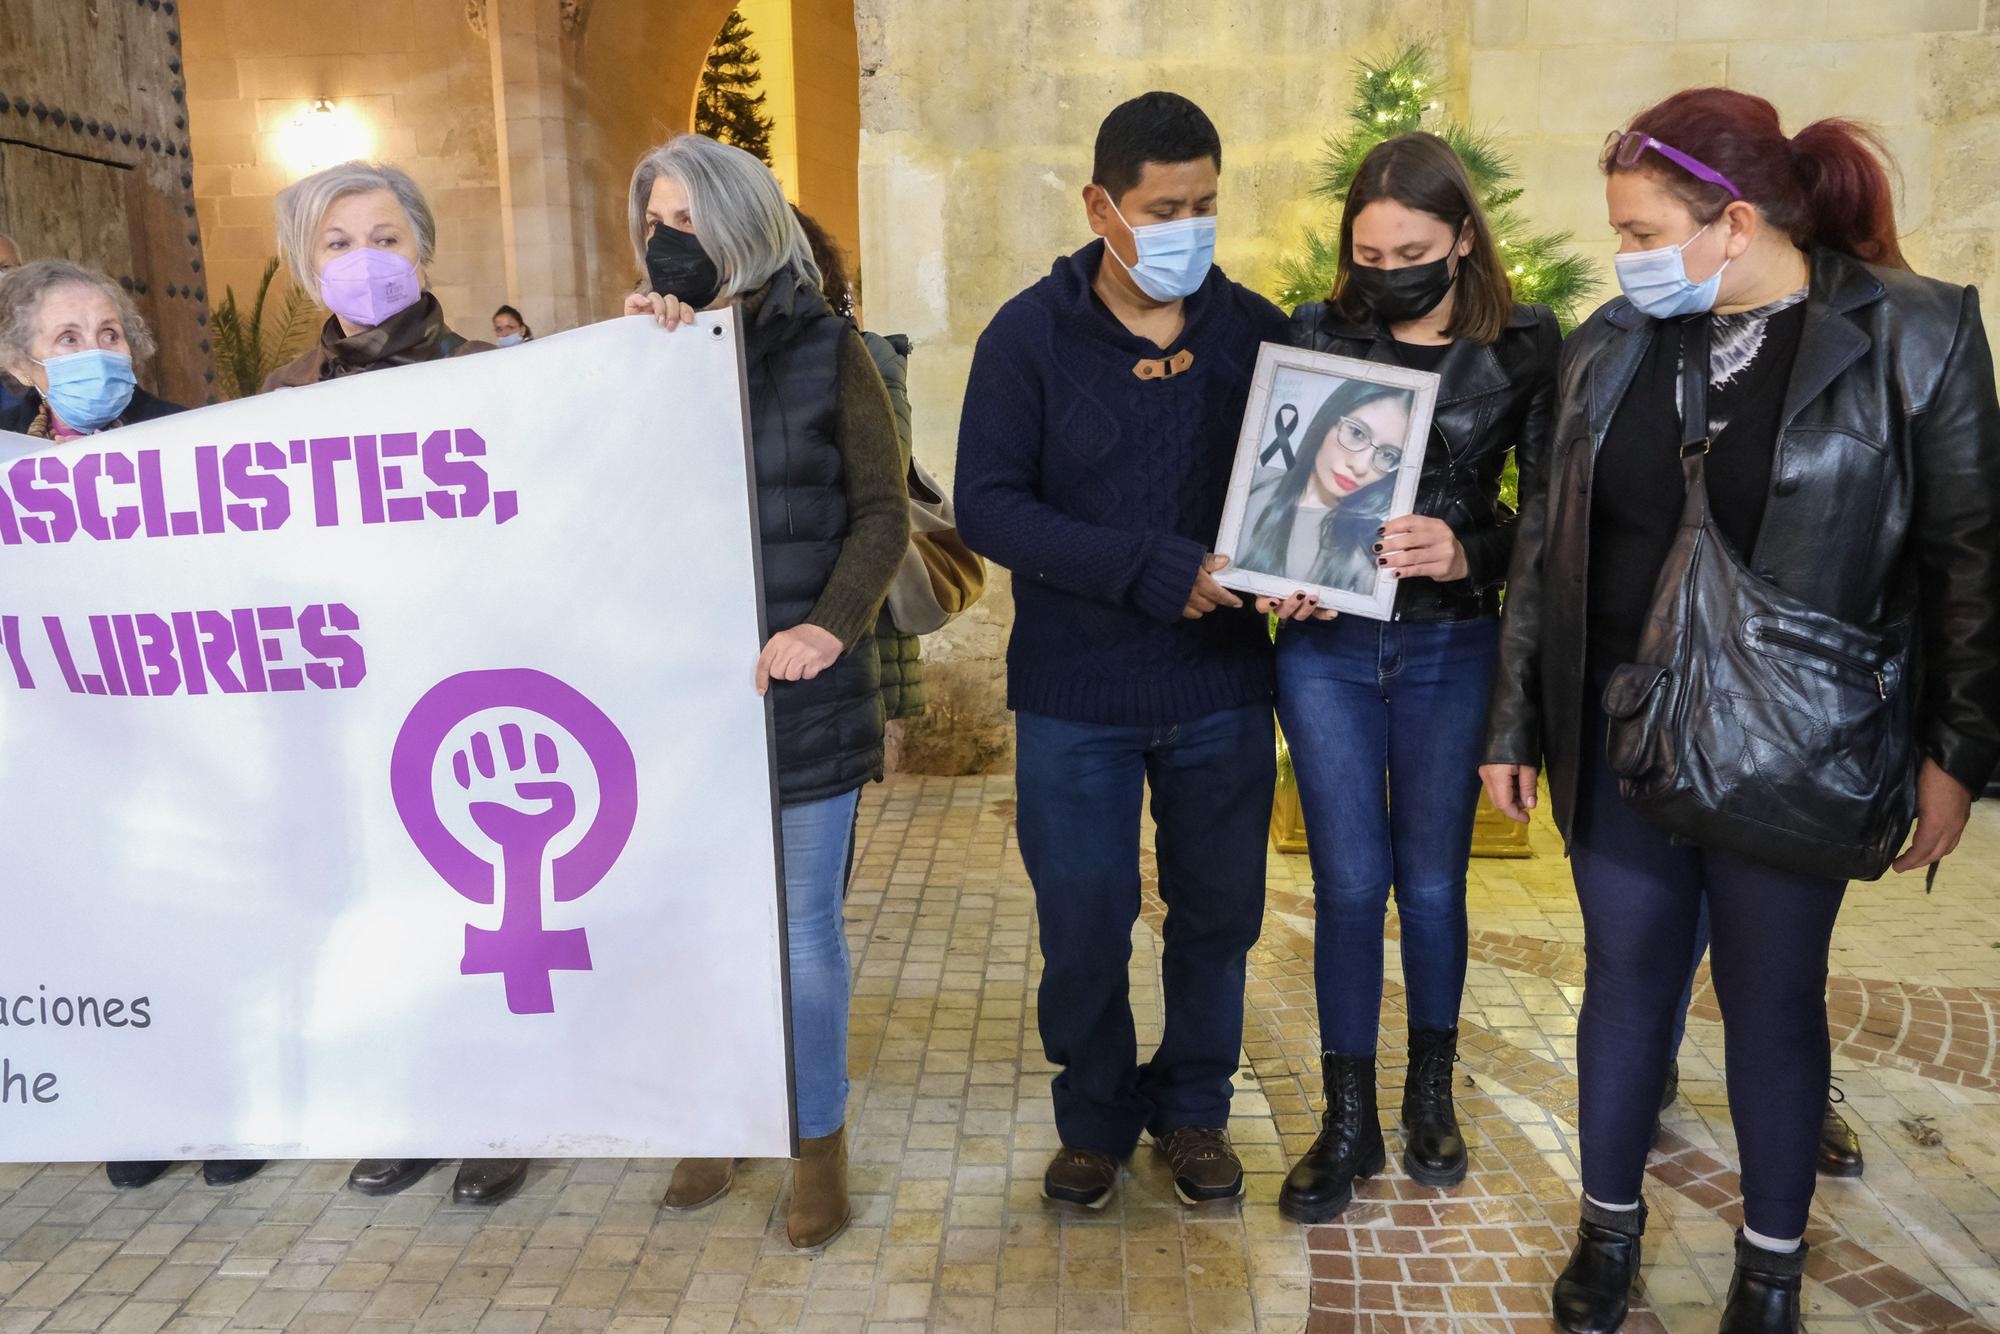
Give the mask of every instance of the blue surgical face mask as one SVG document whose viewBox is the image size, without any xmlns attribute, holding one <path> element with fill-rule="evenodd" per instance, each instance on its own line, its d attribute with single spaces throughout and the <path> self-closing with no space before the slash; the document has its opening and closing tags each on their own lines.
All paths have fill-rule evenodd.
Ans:
<svg viewBox="0 0 2000 1334">
<path fill-rule="evenodd" d="M 1167 302 L 1182 299 L 1199 290 L 1212 267 L 1217 234 L 1217 217 L 1209 215 L 1133 227 L 1113 203 L 1113 211 L 1133 234 L 1138 263 L 1124 266 L 1140 290 L 1155 301 Z M 1106 251 L 1125 264 L 1107 242 Z"/>
<path fill-rule="evenodd" d="M 496 341 L 497 346 L 506 347 L 520 344 L 523 340 L 523 334 L 517 332 L 499 336 Z"/>
<path fill-rule="evenodd" d="M 1728 259 L 1707 279 L 1697 284 L 1686 275 L 1682 252 L 1708 229 L 1707 224 L 1686 242 L 1637 252 L 1616 254 L 1612 261 L 1621 290 L 1639 311 L 1656 319 L 1674 318 L 1711 310 L 1718 298 L 1720 279 L 1728 264 Z"/>
<path fill-rule="evenodd" d="M 131 356 L 102 349 L 89 350 L 52 357 L 38 363 L 44 367 L 49 383 L 46 399 L 63 424 L 80 433 L 94 433 L 115 421 L 128 405 L 137 386 Z"/>
</svg>

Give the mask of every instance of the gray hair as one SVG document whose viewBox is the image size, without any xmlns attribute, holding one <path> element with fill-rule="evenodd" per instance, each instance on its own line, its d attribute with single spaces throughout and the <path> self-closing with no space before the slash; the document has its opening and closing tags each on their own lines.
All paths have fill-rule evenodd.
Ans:
<svg viewBox="0 0 2000 1334">
<path fill-rule="evenodd" d="M 349 195 L 384 189 L 392 194 L 406 213 L 417 247 L 417 265 L 427 267 L 435 257 L 436 220 L 420 188 L 406 172 L 391 164 L 350 161 L 307 176 L 285 188 L 276 196 L 277 246 L 299 288 L 317 296 L 320 279 L 312 261 L 325 215 L 335 202 Z"/>
<path fill-rule="evenodd" d="M 629 230 L 635 257 L 643 270 L 648 232 L 646 211 L 653 186 L 662 176 L 674 180 L 685 192 L 696 237 L 722 274 L 721 298 L 736 297 L 761 287 L 788 265 L 817 290 L 823 281 L 807 240 L 773 172 L 753 154 L 704 136 L 683 132 L 645 154 L 633 173 L 629 201 Z"/>
<path fill-rule="evenodd" d="M 152 334 L 131 298 L 118 283 L 102 273 L 62 260 L 41 260 L 27 263 L 0 276 L 0 365 L 13 365 L 33 359 L 31 350 L 36 327 L 44 301 L 54 291 L 71 286 L 96 289 L 111 299 L 117 308 L 123 331 L 136 363 L 145 363 L 157 350 Z"/>
</svg>

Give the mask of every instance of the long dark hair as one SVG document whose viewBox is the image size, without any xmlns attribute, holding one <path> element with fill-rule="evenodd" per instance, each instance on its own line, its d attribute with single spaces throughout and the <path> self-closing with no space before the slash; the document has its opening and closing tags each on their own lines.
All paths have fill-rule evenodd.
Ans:
<svg viewBox="0 0 2000 1334">
<path fill-rule="evenodd" d="M 1439 219 L 1453 231 L 1453 250 L 1468 227 L 1473 240 L 1469 252 L 1458 261 L 1451 316 L 1444 333 L 1450 339 L 1489 344 L 1501 337 L 1512 312 L 1512 288 L 1487 221 L 1462 161 L 1445 140 L 1427 132 L 1409 132 L 1381 142 L 1364 157 L 1347 192 L 1340 228 L 1337 272 L 1329 303 L 1337 314 L 1350 322 L 1368 323 L 1375 317 L 1351 285 L 1354 221 L 1369 204 L 1386 199 Z"/>
<path fill-rule="evenodd" d="M 1871 263 L 1907 269 L 1898 241 L 1888 165 L 1892 160 L 1880 136 L 1853 121 L 1837 118 L 1819 120 L 1787 138 L 1775 107 L 1766 99 L 1732 89 L 1708 87 L 1680 91 L 1639 114 L 1628 127 L 1666 143 L 1726 176 L 1767 219 L 1801 247 L 1823 246 Z M 1645 152 L 1629 167 L 1607 157 L 1604 172 L 1644 171 L 1653 175 L 1704 223 L 1713 221 L 1734 198 L 1723 187 L 1697 178 L 1658 153 Z"/>
<path fill-rule="evenodd" d="M 853 317 L 855 308 L 854 292 L 842 252 L 831 236 L 817 220 L 793 204 L 793 211 L 804 233 L 822 277 L 822 293 L 835 313 L 844 317 Z"/>
<path fill-rule="evenodd" d="M 1313 475 L 1319 453 L 1343 417 L 1377 399 L 1394 398 L 1410 406 L 1412 391 L 1362 380 L 1348 380 L 1327 397 L 1309 423 L 1295 461 L 1276 486 L 1237 562 L 1238 567 L 1261 573 L 1283 574 L 1302 495 Z M 1392 473 L 1341 499 L 1322 521 L 1319 550 L 1313 566 L 1301 582 L 1359 592 L 1369 590 L 1377 573 L 1372 554 L 1372 534 L 1388 513 L 1398 475 Z"/>
</svg>

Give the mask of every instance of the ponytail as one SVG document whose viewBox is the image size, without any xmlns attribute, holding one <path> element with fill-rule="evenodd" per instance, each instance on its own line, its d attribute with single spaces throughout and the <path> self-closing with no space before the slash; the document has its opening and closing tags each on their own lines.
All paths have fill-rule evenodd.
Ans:
<svg viewBox="0 0 2000 1334">
<path fill-rule="evenodd" d="M 1850 254 L 1866 262 L 1896 268 L 1908 268 L 1897 238 L 1891 184 L 1885 164 L 1892 161 L 1879 134 L 1848 119 L 1827 118 L 1808 125 L 1791 138 L 1794 169 L 1804 193 L 1804 214 L 1811 227 L 1811 242 Z"/>
<path fill-rule="evenodd" d="M 1787 140 L 1775 107 L 1765 99 L 1741 91 L 1712 87 L 1683 90 L 1642 112 L 1629 126 L 1687 153 L 1728 178 L 1763 217 L 1802 247 L 1824 246 L 1871 264 L 1907 268 L 1897 237 L 1889 167 L 1892 160 L 1879 134 L 1840 117 L 1818 120 Z M 1659 154 L 1645 154 L 1628 166 L 1606 158 L 1606 173 L 1637 169 L 1653 174 L 1703 221 L 1712 221 L 1734 197 L 1719 185 L 1697 178 Z"/>
</svg>

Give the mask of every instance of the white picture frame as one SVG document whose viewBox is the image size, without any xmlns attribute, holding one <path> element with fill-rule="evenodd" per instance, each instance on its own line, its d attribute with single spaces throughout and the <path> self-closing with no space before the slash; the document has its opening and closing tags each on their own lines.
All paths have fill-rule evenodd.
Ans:
<svg viewBox="0 0 2000 1334">
<path fill-rule="evenodd" d="M 1237 592 L 1283 598 L 1300 591 L 1317 595 L 1324 607 L 1373 619 L 1391 619 L 1398 582 L 1375 563 L 1375 531 L 1385 520 L 1413 513 L 1438 390 L 1437 373 L 1266 343 L 1261 345 L 1214 551 L 1231 559 L 1214 578 Z M 1300 518 L 1319 522 L 1318 539 L 1298 527 Z M 1381 466 L 1393 450 L 1398 459 L 1392 470 Z"/>
</svg>

